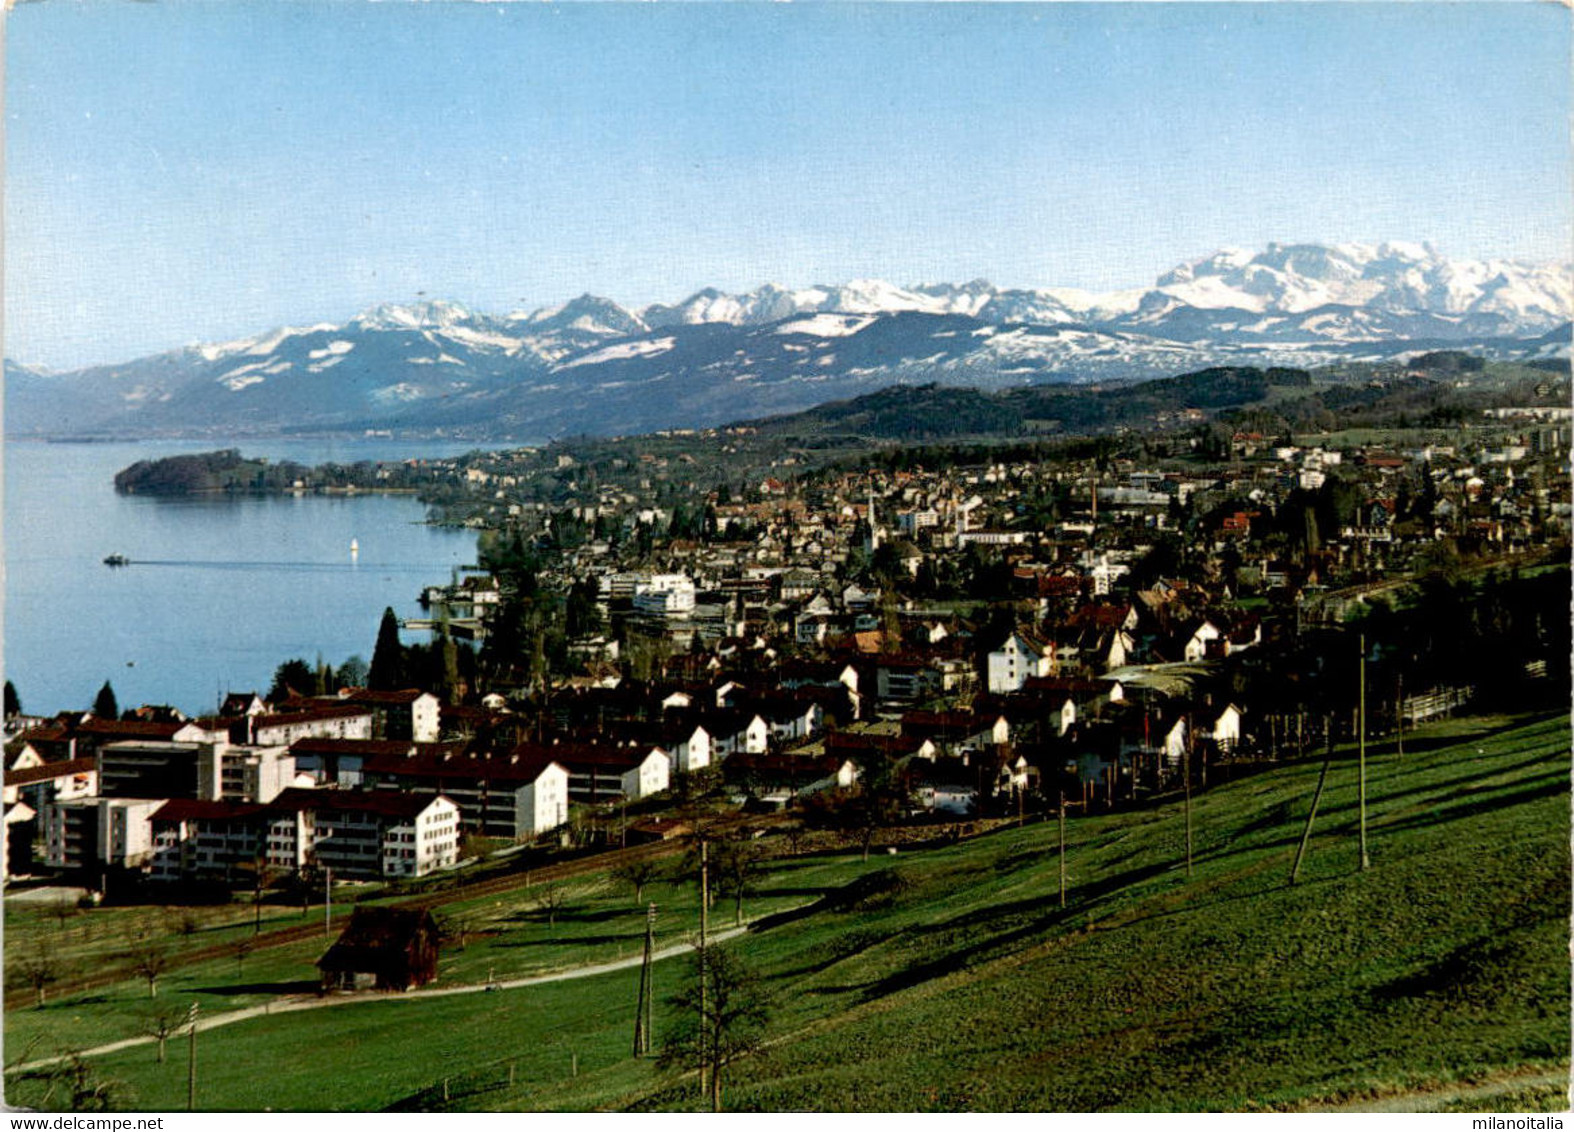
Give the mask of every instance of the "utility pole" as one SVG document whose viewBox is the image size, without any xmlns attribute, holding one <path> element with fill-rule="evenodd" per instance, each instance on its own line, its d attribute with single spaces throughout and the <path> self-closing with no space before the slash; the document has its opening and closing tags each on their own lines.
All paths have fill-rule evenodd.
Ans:
<svg viewBox="0 0 1574 1132">
<path fill-rule="evenodd" d="M 1404 701 L 1403 692 L 1403 676 L 1401 670 L 1396 677 L 1395 720 L 1396 728 L 1397 756 L 1402 759 L 1404 753 L 1403 746 L 1404 718 L 1403 705 Z"/>
<path fill-rule="evenodd" d="M 1358 703 L 1359 812 L 1360 869 L 1364 871 L 1370 868 L 1367 844 L 1366 786 L 1366 690 L 1365 671 L 1366 661 L 1365 638 L 1363 633 L 1359 639 L 1360 655 L 1358 665 L 1359 688 Z"/>
<path fill-rule="evenodd" d="M 1058 819 L 1059 833 L 1059 904 L 1063 910 L 1066 905 L 1066 888 L 1065 830 L 1066 826 L 1065 810 L 1066 806 L 1065 793 L 1062 788 L 1059 795 Z"/>
<path fill-rule="evenodd" d="M 1184 779 L 1185 844 L 1186 852 L 1186 874 L 1189 879 L 1193 872 L 1193 844 L 1191 794 L 1191 760 L 1193 733 L 1188 716 L 1184 757 L 1183 775 Z"/>
<path fill-rule="evenodd" d="M 200 1006 L 194 1001 L 188 1012 L 187 1019 L 189 1030 L 188 1061 L 188 1111 L 195 1111 L 196 1085 L 196 1043 L 197 1021 Z"/>
<path fill-rule="evenodd" d="M 699 1055 L 701 1096 L 705 1094 L 707 1077 L 706 1042 L 708 1022 L 707 949 L 708 903 L 708 844 L 702 837 L 700 841 L 701 895 L 698 969 L 700 986 Z"/>
<path fill-rule="evenodd" d="M 324 863 L 325 895 L 325 909 L 324 928 L 325 938 L 331 938 L 331 895 L 332 873 L 331 867 Z M 333 838 L 333 830 L 330 828 L 316 836 L 313 847 L 317 862 L 322 863 L 320 848 L 322 843 Z"/>
<path fill-rule="evenodd" d="M 647 908 L 646 928 L 634 1033 L 634 1056 L 639 1057 L 649 1053 L 651 1044 L 651 1002 L 653 995 L 652 979 L 653 937 L 657 906 L 652 901 Z"/>
<path fill-rule="evenodd" d="M 1307 848 L 1333 754 L 1333 742 L 1330 734 L 1327 753 L 1321 769 L 1309 812 L 1297 850 L 1290 878 L 1291 886 L 1296 883 Z"/>
<path fill-rule="evenodd" d="M 700 842 L 701 889 L 700 925 L 699 934 L 701 948 L 705 948 L 708 932 L 708 892 L 709 888 L 708 877 L 708 844 L 703 838 Z"/>
</svg>

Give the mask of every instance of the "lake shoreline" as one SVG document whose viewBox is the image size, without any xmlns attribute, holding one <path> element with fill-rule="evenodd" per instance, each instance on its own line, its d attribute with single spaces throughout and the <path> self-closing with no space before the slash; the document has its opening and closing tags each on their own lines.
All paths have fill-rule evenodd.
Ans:
<svg viewBox="0 0 1574 1132">
<path fill-rule="evenodd" d="M 390 606 L 401 619 L 419 616 L 418 594 L 476 560 L 476 531 L 433 521 L 416 488 L 206 492 L 183 495 L 121 494 L 113 488 L 114 472 L 142 459 L 223 445 L 211 438 L 205 441 L 7 445 L 5 449 L 5 673 L 32 714 L 84 709 L 107 680 L 123 703 L 169 703 L 192 715 L 208 712 L 225 691 L 265 690 L 279 664 L 294 657 L 340 665 L 350 656 L 370 657 L 380 616 Z M 256 446 L 273 462 L 316 464 L 440 459 L 470 450 L 463 444 L 408 445 L 382 438 L 356 437 L 353 443 L 276 443 Z M 128 570 L 103 565 L 111 553 L 136 563 Z"/>
</svg>

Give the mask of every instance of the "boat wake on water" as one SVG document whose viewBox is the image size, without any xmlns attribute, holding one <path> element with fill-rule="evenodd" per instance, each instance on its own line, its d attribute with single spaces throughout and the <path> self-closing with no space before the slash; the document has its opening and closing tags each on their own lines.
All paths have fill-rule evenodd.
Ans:
<svg viewBox="0 0 1574 1132">
<path fill-rule="evenodd" d="M 318 572 L 353 572 L 364 567 L 353 561 L 315 562 L 180 560 L 130 559 L 121 564 L 142 567 L 163 567 L 242 571 L 255 570 Z M 377 570 L 417 573 L 429 573 L 448 569 L 447 564 L 389 563 L 375 563 L 370 566 Z"/>
</svg>

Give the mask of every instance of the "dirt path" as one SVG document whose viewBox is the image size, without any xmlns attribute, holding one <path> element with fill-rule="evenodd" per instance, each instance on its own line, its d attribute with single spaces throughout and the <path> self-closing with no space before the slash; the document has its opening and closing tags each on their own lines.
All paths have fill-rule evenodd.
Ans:
<svg viewBox="0 0 1574 1132">
<path fill-rule="evenodd" d="M 1566 1097 L 1570 1082 L 1569 1069 L 1551 1071 L 1533 1070 L 1499 1076 L 1483 1082 L 1456 1082 L 1425 1090 L 1409 1091 L 1388 1096 L 1338 1104 L 1313 1106 L 1304 1111 L 1321 1112 L 1373 1112 L 1418 1113 L 1443 1111 L 1445 1106 L 1461 1101 L 1489 1101 L 1494 1097 L 1534 1088 L 1560 1088 Z M 1562 1111 L 1567 1111 L 1569 1106 L 1566 1100 Z"/>
<path fill-rule="evenodd" d="M 344 993 L 326 996 L 304 995 L 269 1001 L 261 1005 L 210 1016 L 199 1016 L 195 1029 L 200 1033 L 259 1017 L 371 1002 L 398 1002 L 456 995 L 523 989 L 543 984 L 593 977 L 639 966 L 644 959 L 640 954 L 615 960 L 541 975 L 498 981 L 491 984 L 468 984 L 400 992 Z M 98 1056 L 153 1043 L 157 1040 L 150 1035 L 140 1035 L 80 1051 L 80 1057 Z M 7 1073 L 32 1071 L 65 1061 L 71 1055 L 58 1055 L 7 1068 Z M 667 945 L 653 953 L 653 961 L 660 961 L 692 951 L 694 944 L 687 942 Z M 748 931 L 748 924 L 712 934 L 711 943 L 722 943 Z M 180 1036 L 190 1032 L 182 1028 Z"/>
<path fill-rule="evenodd" d="M 512 892 L 548 882 L 572 879 L 582 875 L 604 871 L 635 860 L 654 860 L 677 855 L 686 847 L 678 842 L 656 842 L 624 849 L 618 849 L 434 891 L 414 894 L 390 902 L 389 907 L 433 907 Z M 113 963 L 98 973 L 53 984 L 51 994 L 56 998 L 65 998 L 138 977 L 132 971 Z M 253 937 L 254 949 L 281 947 L 322 936 L 321 923 L 304 923 L 267 930 Z M 220 943 L 172 953 L 165 975 L 187 966 L 230 956 L 234 952 L 230 943 Z M 23 1009 L 29 1005 L 27 994 L 15 993 L 7 996 L 6 1010 Z M 334 919 L 340 929 L 348 918 L 343 912 Z M 340 905 L 346 912 L 355 908 L 352 901 Z"/>
</svg>

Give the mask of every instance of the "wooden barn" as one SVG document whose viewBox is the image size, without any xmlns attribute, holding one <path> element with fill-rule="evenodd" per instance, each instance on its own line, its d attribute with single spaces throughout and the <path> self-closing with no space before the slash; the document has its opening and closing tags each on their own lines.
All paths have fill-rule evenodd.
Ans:
<svg viewBox="0 0 1574 1132">
<path fill-rule="evenodd" d="M 423 909 L 357 908 L 340 937 L 318 962 L 323 990 L 370 988 L 401 991 L 430 982 L 436 978 L 439 947 L 438 930 L 430 913 Z"/>
</svg>

